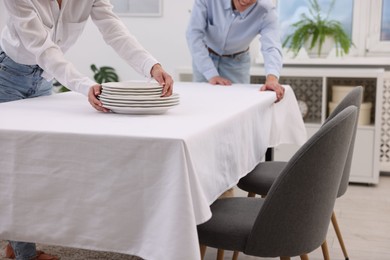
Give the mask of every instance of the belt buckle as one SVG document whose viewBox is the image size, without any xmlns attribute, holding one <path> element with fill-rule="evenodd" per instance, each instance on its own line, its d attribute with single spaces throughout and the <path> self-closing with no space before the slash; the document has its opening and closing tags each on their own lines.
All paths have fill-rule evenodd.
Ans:
<svg viewBox="0 0 390 260">
<path fill-rule="evenodd" d="M 208 47 L 207 48 L 209 52 L 210 53 L 211 53 L 220 57 L 232 58 L 236 58 L 235 57 L 248 51 L 249 50 L 249 46 L 246 50 L 242 51 L 232 54 L 225 54 L 221 55 L 216 52 L 212 49 Z"/>
</svg>

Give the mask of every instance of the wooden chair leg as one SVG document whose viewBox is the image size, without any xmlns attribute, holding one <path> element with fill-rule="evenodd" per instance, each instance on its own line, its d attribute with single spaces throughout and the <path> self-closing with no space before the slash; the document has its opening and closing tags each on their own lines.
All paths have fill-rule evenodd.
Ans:
<svg viewBox="0 0 390 260">
<path fill-rule="evenodd" d="M 200 248 L 201 260 L 205 259 L 204 258 L 207 246 L 203 245 L 200 245 Z"/>
<path fill-rule="evenodd" d="M 234 251 L 233 255 L 232 260 L 238 260 L 239 251 Z"/>
<path fill-rule="evenodd" d="M 250 192 L 249 191 L 247 197 L 255 197 L 256 195 L 256 193 Z"/>
<path fill-rule="evenodd" d="M 217 254 L 217 260 L 223 260 L 224 256 L 224 250 L 222 249 L 218 249 Z"/>
<path fill-rule="evenodd" d="M 301 260 L 309 260 L 309 258 L 307 254 L 302 255 L 300 256 Z"/>
<path fill-rule="evenodd" d="M 282 257 L 281 255 L 280 260 L 291 260 L 291 258 L 289 257 Z"/>
<path fill-rule="evenodd" d="M 328 247 L 326 239 L 321 246 L 322 251 L 324 258 L 324 260 L 330 260 L 330 257 Z"/>
<path fill-rule="evenodd" d="M 340 245 L 345 258 L 347 260 L 349 259 L 347 251 L 341 234 L 337 221 L 336 216 L 334 211 L 333 211 L 331 219 L 332 223 L 333 226 L 335 231 Z"/>
</svg>

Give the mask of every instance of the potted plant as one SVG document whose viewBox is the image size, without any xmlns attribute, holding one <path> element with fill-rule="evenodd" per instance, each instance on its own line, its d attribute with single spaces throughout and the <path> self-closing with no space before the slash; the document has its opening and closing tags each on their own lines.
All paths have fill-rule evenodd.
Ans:
<svg viewBox="0 0 390 260">
<path fill-rule="evenodd" d="M 91 69 L 94 73 L 94 78 L 97 83 L 101 84 L 107 82 L 118 82 L 119 80 L 119 78 L 114 68 L 106 66 L 103 66 L 99 68 L 95 67 L 97 66 L 93 64 L 91 65 Z"/>
<path fill-rule="evenodd" d="M 99 68 L 94 64 L 93 63 L 90 67 L 94 74 L 94 78 L 97 83 L 101 84 L 107 82 L 117 82 L 119 81 L 119 77 L 116 72 L 114 68 L 107 66 L 103 66 Z M 57 81 L 55 81 L 53 85 L 57 87 L 60 87 L 58 91 L 59 92 L 66 92 L 70 90 L 64 86 L 60 86 L 62 85 Z"/>
<path fill-rule="evenodd" d="M 329 19 L 329 15 L 335 3 L 335 0 L 332 1 L 329 9 L 327 15 L 323 17 L 320 6 L 317 0 L 308 0 L 310 6 L 309 8 L 310 16 L 304 14 L 300 15 L 302 19 L 291 26 L 295 29 L 293 33 L 289 34 L 283 43 L 283 47 L 286 47 L 294 53 L 295 57 L 301 48 L 305 47 L 310 57 L 326 57 L 333 46 L 336 45 L 336 56 L 347 54 L 352 44 L 351 40 L 342 27 L 339 21 Z M 324 48 L 328 45 L 328 53 L 323 53 Z"/>
</svg>

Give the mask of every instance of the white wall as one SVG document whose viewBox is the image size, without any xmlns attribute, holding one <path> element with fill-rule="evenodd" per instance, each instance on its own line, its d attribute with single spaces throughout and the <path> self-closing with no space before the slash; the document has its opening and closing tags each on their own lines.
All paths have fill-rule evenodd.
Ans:
<svg viewBox="0 0 390 260">
<path fill-rule="evenodd" d="M 185 32 L 189 19 L 193 1 L 191 0 L 163 0 L 163 15 L 160 17 L 130 17 L 122 16 L 121 18 L 130 31 L 155 58 L 161 62 L 166 71 L 175 77 L 177 67 L 191 67 L 191 57 L 186 43 Z M 89 21 L 83 35 L 75 45 L 66 55 L 78 68 L 82 72 L 92 77 L 92 73 L 89 67 L 93 63 L 99 66 L 107 65 L 115 68 L 120 76 L 120 80 L 143 79 L 143 77 L 137 73 L 129 66 L 112 50 L 110 46 L 106 45 L 93 22 Z"/>
<path fill-rule="evenodd" d="M 0 30 L 2 29 L 6 21 L 6 14 L 4 5 L 3 0 L 0 0 Z"/>
</svg>

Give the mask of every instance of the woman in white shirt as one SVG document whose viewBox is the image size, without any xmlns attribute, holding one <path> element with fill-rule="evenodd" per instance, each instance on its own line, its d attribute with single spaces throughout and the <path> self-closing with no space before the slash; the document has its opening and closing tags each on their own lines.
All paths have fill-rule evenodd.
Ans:
<svg viewBox="0 0 390 260">
<path fill-rule="evenodd" d="M 96 97 L 100 92 L 101 86 L 77 70 L 73 64 L 65 59 L 64 54 L 76 41 L 81 34 L 89 17 L 90 17 L 100 31 L 105 41 L 135 70 L 146 77 L 153 78 L 164 86 L 163 95 L 168 96 L 172 93 L 173 81 L 170 75 L 165 72 L 157 60 L 152 57 L 128 31 L 126 27 L 112 11 L 112 7 L 109 0 L 85 0 L 81 1 L 67 0 L 48 0 L 44 1 L 38 0 L 4 0 L 5 6 L 10 17 L 1 35 L 0 48 L 2 53 L 17 64 L 31 66 L 36 69 L 35 75 L 41 74 L 42 79 L 49 81 L 54 78 L 70 89 L 88 96 L 89 101 L 98 111 L 109 111 L 101 107 L 101 103 Z M 14 86 L 7 87 L 0 83 L 0 102 L 4 100 L 3 94 L 13 92 Z M 32 89 L 28 94 L 16 93 L 17 97 L 11 99 L 34 97 L 39 89 Z M 45 85 L 43 89 L 47 88 L 46 82 L 41 82 Z"/>
<path fill-rule="evenodd" d="M 9 17 L 7 23 L 1 34 L 0 45 L 0 102 L 4 102 L 46 95 L 50 95 L 52 86 L 51 81 L 54 78 L 72 90 L 85 95 L 92 106 L 99 111 L 108 112 L 97 98 L 101 91 L 101 85 L 79 72 L 72 63 L 65 59 L 64 54 L 75 42 L 81 34 L 89 17 L 90 17 L 100 31 L 105 41 L 135 70 L 146 77 L 153 78 L 163 86 L 163 96 L 171 96 L 173 88 L 173 81 L 171 76 L 165 72 L 156 59 L 146 51 L 134 37 L 130 34 L 125 26 L 113 12 L 109 0 L 21 0 L 3 0 Z M 14 257 L 18 260 L 43 259 L 59 259 L 37 251 L 34 243 L 11 241 L 6 253 L 8 257 Z"/>
</svg>

